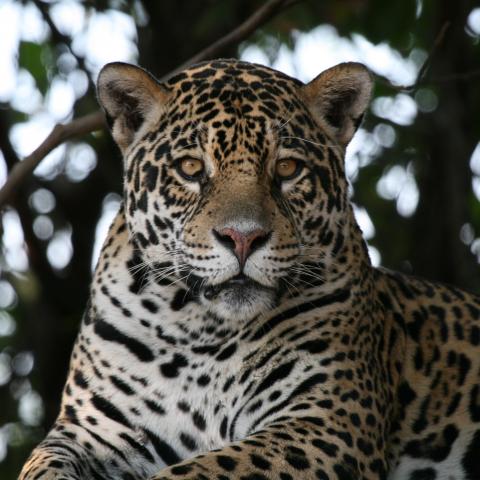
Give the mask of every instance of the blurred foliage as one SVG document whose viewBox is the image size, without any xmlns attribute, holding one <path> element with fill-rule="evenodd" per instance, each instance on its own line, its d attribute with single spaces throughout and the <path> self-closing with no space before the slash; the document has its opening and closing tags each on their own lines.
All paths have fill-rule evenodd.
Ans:
<svg viewBox="0 0 480 480">
<path fill-rule="evenodd" d="M 466 28 L 467 15 L 477 6 L 473 0 L 408 0 L 400 3 L 381 0 L 307 0 L 294 5 L 252 36 L 239 50 L 233 48 L 224 56 L 236 56 L 249 45 L 258 45 L 273 63 L 283 45 L 293 50 L 300 32 L 307 32 L 321 24 L 331 24 L 346 39 L 358 33 L 374 44 L 384 42 L 405 57 L 427 55 L 446 21 L 451 25 L 434 54 L 422 84 L 407 94 L 418 110 L 413 122 L 401 124 L 379 115 L 374 107 L 363 125 L 362 138 L 374 147 L 369 153 L 362 149 L 354 156 L 358 165 L 351 178 L 354 203 L 367 211 L 375 229 L 367 241 L 381 253 L 382 265 L 479 291 L 480 225 L 480 148 L 477 169 L 474 173 L 469 162 L 480 139 L 480 91 L 477 86 L 480 63 L 480 37 Z M 87 297 L 96 227 L 104 212 L 113 209 L 121 191 L 121 157 L 106 131 L 73 141 L 50 156 L 49 164 L 23 183 L 2 216 L 4 229 L 2 238 L 0 292 L 0 371 L 0 479 L 14 479 L 32 446 L 43 436 L 56 415 L 72 344 Z M 134 21 L 135 31 L 130 58 L 160 77 L 241 22 L 263 2 L 255 0 L 163 0 L 159 3 L 136 0 L 102 0 L 77 3 L 84 14 L 83 31 L 98 13 L 122 12 Z M 75 84 L 75 98 L 63 121 L 95 110 L 97 106 L 92 84 L 100 65 L 75 46 L 82 33 L 55 21 L 55 7 L 73 8 L 75 1 L 16 1 L 18 8 L 33 9 L 48 35 L 19 39 L 16 57 L 18 78 L 26 72 L 41 96 L 32 95 L 21 107 L 11 99 L 0 104 L 0 151 L 9 170 L 22 155 L 14 140 L 19 126 L 35 117 L 51 94 L 55 80 Z M 399 193 L 389 196 L 381 193 L 382 182 L 400 182 L 399 178 L 408 179 L 419 195 L 419 201 L 408 211 L 399 207 Z M 381 78 L 376 84 L 375 100 L 394 102 L 400 90 Z"/>
<path fill-rule="evenodd" d="M 18 64 L 19 68 L 23 68 L 30 72 L 35 79 L 36 85 L 42 94 L 44 96 L 48 88 L 49 81 L 47 71 L 45 67 L 46 52 L 51 49 L 49 44 L 43 45 L 27 41 L 22 41 L 19 46 L 18 57 Z"/>
</svg>

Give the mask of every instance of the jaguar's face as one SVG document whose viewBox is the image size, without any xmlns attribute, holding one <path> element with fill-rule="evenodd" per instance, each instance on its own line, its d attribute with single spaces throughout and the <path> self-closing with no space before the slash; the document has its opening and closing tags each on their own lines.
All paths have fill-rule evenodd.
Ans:
<svg viewBox="0 0 480 480">
<path fill-rule="evenodd" d="M 248 319 L 273 307 L 283 293 L 303 287 L 297 281 L 307 264 L 314 264 L 320 279 L 322 269 L 328 268 L 335 245 L 335 232 L 347 210 L 347 191 L 342 162 L 346 136 L 350 138 L 360 115 L 355 107 L 359 97 L 369 95 L 350 82 L 337 103 L 332 101 L 332 78 L 327 78 L 325 105 L 319 105 L 315 96 L 321 76 L 306 86 L 277 72 L 262 67 L 235 61 L 221 61 L 194 67 L 160 86 L 144 72 L 134 67 L 116 63 L 103 69 L 99 82 L 99 96 L 113 124 L 113 134 L 124 153 L 126 172 L 125 193 L 126 215 L 133 238 L 157 279 L 166 276 L 173 282 L 181 279 L 197 292 L 201 301 L 214 313 L 224 318 Z M 348 65 L 369 86 L 369 76 L 362 67 Z M 350 132 L 346 133 L 347 109 L 355 110 L 350 119 Z"/>
</svg>

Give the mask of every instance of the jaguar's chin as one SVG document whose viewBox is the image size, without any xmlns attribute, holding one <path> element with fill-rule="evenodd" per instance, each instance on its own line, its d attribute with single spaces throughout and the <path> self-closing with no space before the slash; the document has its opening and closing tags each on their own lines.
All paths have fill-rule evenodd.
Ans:
<svg viewBox="0 0 480 480">
<path fill-rule="evenodd" d="M 266 287 L 260 284 L 247 276 L 240 274 L 223 283 L 215 285 L 208 285 L 203 288 L 201 294 L 202 301 L 207 308 L 214 314 L 219 317 L 229 320 L 243 321 L 251 319 L 258 315 L 266 312 L 275 306 L 278 296 L 274 288 Z"/>
</svg>

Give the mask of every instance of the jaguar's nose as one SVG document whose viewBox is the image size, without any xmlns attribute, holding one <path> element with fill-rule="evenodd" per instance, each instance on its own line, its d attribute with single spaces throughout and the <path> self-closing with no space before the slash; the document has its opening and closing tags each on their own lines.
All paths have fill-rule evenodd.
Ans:
<svg viewBox="0 0 480 480">
<path fill-rule="evenodd" d="M 248 257 L 256 250 L 263 246 L 269 240 L 271 233 L 261 229 L 257 229 L 247 232 L 239 231 L 233 228 L 224 228 L 218 231 L 214 229 L 213 233 L 218 242 L 234 253 L 238 260 L 240 265 L 240 269 L 242 270 Z"/>
</svg>

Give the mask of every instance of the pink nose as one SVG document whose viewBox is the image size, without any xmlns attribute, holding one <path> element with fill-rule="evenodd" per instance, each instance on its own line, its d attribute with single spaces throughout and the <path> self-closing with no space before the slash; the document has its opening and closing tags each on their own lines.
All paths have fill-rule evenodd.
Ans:
<svg viewBox="0 0 480 480">
<path fill-rule="evenodd" d="M 246 233 L 238 231 L 232 228 L 225 228 L 218 231 L 213 230 L 213 232 L 218 241 L 223 245 L 234 252 L 239 262 L 241 270 L 243 268 L 247 259 L 252 252 L 262 246 L 268 241 L 270 234 L 260 229 L 256 229 Z"/>
</svg>

